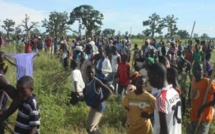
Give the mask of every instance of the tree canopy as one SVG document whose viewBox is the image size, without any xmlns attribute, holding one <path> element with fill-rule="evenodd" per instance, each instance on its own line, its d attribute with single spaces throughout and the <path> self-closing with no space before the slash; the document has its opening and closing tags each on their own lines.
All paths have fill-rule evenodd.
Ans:
<svg viewBox="0 0 215 134">
<path fill-rule="evenodd" d="M 99 12 L 100 11 L 94 9 L 92 6 L 88 5 L 81 5 L 81 6 L 74 8 L 72 12 L 70 14 L 70 19 L 68 23 L 68 24 L 72 24 L 76 21 L 78 21 L 84 25 L 86 29 L 86 32 L 87 36 L 91 36 L 93 32 L 94 32 L 101 28 L 99 27 L 102 25 L 103 15 L 103 14 Z"/>
<path fill-rule="evenodd" d="M 166 16 L 164 19 L 163 17 L 163 21 L 164 25 L 162 26 L 167 27 L 168 31 L 167 36 L 171 37 L 172 38 L 175 34 L 176 36 L 176 32 L 178 29 L 176 24 L 178 19 L 179 18 L 175 18 L 174 15 L 170 15 Z"/>
<path fill-rule="evenodd" d="M 24 28 L 24 32 L 25 30 L 27 35 L 29 38 L 31 35 L 31 30 L 37 27 L 38 27 L 38 22 L 31 22 L 31 25 L 29 25 L 29 22 L 30 18 L 26 13 L 25 18 L 26 19 L 22 20 L 22 24 L 19 25 L 19 27 L 23 27 Z"/>
<path fill-rule="evenodd" d="M 189 34 L 186 30 L 178 30 L 177 35 L 181 37 L 179 38 L 189 38 L 190 35 Z"/>
<path fill-rule="evenodd" d="M 64 13 L 53 11 L 55 12 L 51 12 L 49 16 L 49 20 L 46 19 L 42 21 L 43 25 L 42 23 L 42 27 L 45 27 L 46 28 L 46 32 L 53 36 L 57 37 L 66 35 L 66 31 L 70 29 L 67 23 L 68 19 L 67 13 L 66 12 L 62 12 Z"/>
<path fill-rule="evenodd" d="M 9 37 L 10 32 L 13 32 L 14 30 L 15 22 L 11 19 L 7 19 L 3 21 L 4 25 L 2 25 L 2 26 L 5 30 L 7 34 L 7 37 Z"/>
<path fill-rule="evenodd" d="M 148 36 L 149 33 L 153 39 L 155 35 L 155 33 L 161 34 L 162 32 L 162 28 L 163 30 L 164 23 L 160 16 L 157 14 L 155 13 L 153 14 L 150 16 L 149 15 L 149 19 L 145 21 L 143 21 L 143 26 L 149 26 L 149 29 L 147 29 L 143 32 L 147 34 L 147 35 L 144 36 Z"/>
</svg>

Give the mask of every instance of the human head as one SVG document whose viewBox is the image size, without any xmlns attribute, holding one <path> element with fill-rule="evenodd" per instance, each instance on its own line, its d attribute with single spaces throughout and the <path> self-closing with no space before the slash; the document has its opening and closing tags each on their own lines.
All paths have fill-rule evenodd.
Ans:
<svg viewBox="0 0 215 134">
<path fill-rule="evenodd" d="M 74 69 L 72 70 L 76 69 L 76 68 L 78 65 L 77 61 L 73 59 L 73 61 L 72 59 L 70 65 L 71 69 Z"/>
<path fill-rule="evenodd" d="M 128 59 L 128 55 L 126 54 L 124 54 L 120 57 L 122 58 L 122 62 L 125 63 Z"/>
<path fill-rule="evenodd" d="M 95 76 L 96 72 L 95 70 L 96 70 L 94 66 L 90 65 L 88 65 L 86 71 L 86 73 L 89 79 L 91 79 Z"/>
<path fill-rule="evenodd" d="M 112 46 L 111 49 L 113 54 L 116 54 L 117 53 L 117 49 L 116 46 Z"/>
<path fill-rule="evenodd" d="M 21 100 L 27 100 L 32 94 L 32 93 L 34 86 L 34 82 L 32 77 L 28 76 L 24 76 L 20 78 L 17 83 L 17 87 L 18 95 Z"/>
<path fill-rule="evenodd" d="M 159 59 L 159 63 L 161 63 L 167 68 L 171 67 L 170 66 L 170 63 L 167 57 L 165 56 L 160 56 Z"/>
<path fill-rule="evenodd" d="M 138 48 L 138 45 L 136 44 L 135 43 L 134 48 Z"/>
<path fill-rule="evenodd" d="M 178 77 L 178 73 L 176 69 L 174 68 L 167 68 L 167 80 L 169 84 L 173 84 L 174 87 L 175 85 Z"/>
<path fill-rule="evenodd" d="M 164 65 L 160 63 L 156 63 L 152 64 L 149 68 L 148 73 L 149 82 L 151 86 L 156 88 L 161 89 L 165 86 L 165 82 L 167 82 L 166 78 L 167 72 L 167 71 Z"/>
<path fill-rule="evenodd" d="M 85 60 L 86 53 L 83 51 L 81 53 L 81 59 L 84 60 Z"/>
<path fill-rule="evenodd" d="M 147 87 L 147 84 L 148 80 L 147 82 L 147 77 L 143 75 L 144 76 L 141 76 L 137 77 L 135 85 L 136 86 L 136 90 L 141 91 L 142 91 L 146 88 L 144 87 Z"/>
<path fill-rule="evenodd" d="M 202 79 L 203 75 L 203 64 L 199 62 L 194 62 L 192 69 L 192 72 L 196 80 L 196 81 L 200 81 Z"/>
<path fill-rule="evenodd" d="M 154 65 L 154 58 L 150 57 L 148 57 L 145 61 L 145 68 L 148 69 L 153 63 Z"/>
</svg>

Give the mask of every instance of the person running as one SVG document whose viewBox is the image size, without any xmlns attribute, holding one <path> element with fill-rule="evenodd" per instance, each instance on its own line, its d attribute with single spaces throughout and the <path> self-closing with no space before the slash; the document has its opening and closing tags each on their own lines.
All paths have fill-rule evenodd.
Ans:
<svg viewBox="0 0 215 134">
<path fill-rule="evenodd" d="M 89 80 L 89 81 L 86 85 L 86 87 L 84 91 L 86 105 L 87 104 L 91 109 L 88 116 L 86 127 L 89 134 L 101 134 L 101 133 L 98 128 L 98 125 L 105 110 L 105 100 L 110 96 L 111 92 L 109 88 L 101 81 L 97 78 L 95 76 L 95 69 L 93 66 L 89 65 L 87 68 L 87 73 Z"/>
<path fill-rule="evenodd" d="M 181 122 L 182 124 L 181 115 L 181 102 L 180 97 L 176 90 L 171 86 L 173 85 L 169 85 L 167 81 L 167 70 L 163 64 L 159 63 L 155 63 L 150 66 L 150 67 L 148 71 L 149 83 L 154 87 L 158 89 L 159 91 L 156 98 L 154 116 L 154 129 L 153 133 L 156 134 L 180 134 L 182 133 L 182 129 Z"/>
<path fill-rule="evenodd" d="M 147 84 L 147 77 L 145 76 L 139 76 L 137 79 L 135 86 L 136 86 L 136 90 L 132 91 L 134 92 L 129 92 L 123 99 L 122 103 L 125 108 L 127 112 L 127 116 L 129 125 L 127 132 L 127 134 L 142 134 L 140 133 L 148 134 L 152 134 L 152 126 L 151 122 L 149 118 L 150 117 L 149 115 L 154 111 L 155 103 L 155 97 L 154 97 L 149 93 L 146 90 L 145 92 L 145 88 Z"/>
<path fill-rule="evenodd" d="M 191 122 L 187 130 L 189 134 L 190 133 L 193 133 L 195 130 L 199 117 L 200 113 L 202 113 L 202 115 L 201 122 L 198 128 L 198 134 L 208 134 L 210 125 L 213 119 L 213 109 L 212 104 L 214 103 L 213 99 L 213 95 L 215 92 L 215 83 L 213 82 L 210 88 L 210 90 L 207 98 L 206 103 L 203 107 L 202 104 L 206 91 L 208 85 L 210 80 L 207 78 L 203 77 L 203 72 L 204 72 L 203 68 L 203 64 L 199 62 L 194 62 L 192 70 L 194 77 L 194 81 L 192 82 L 191 101 L 191 111 L 190 118 Z"/>
</svg>

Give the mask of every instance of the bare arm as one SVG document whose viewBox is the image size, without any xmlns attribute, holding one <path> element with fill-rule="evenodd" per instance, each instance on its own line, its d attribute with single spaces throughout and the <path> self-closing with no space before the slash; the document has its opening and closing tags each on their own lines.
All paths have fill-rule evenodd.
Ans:
<svg viewBox="0 0 215 134">
<path fill-rule="evenodd" d="M 5 56 L 5 60 L 6 60 L 11 64 L 15 66 L 18 66 L 16 64 L 11 61 L 7 58 Z"/>
<path fill-rule="evenodd" d="M 101 82 L 100 80 L 96 79 L 96 87 L 100 87 L 101 89 L 104 93 L 103 97 L 99 102 L 99 104 L 106 100 L 109 96 L 110 96 L 111 92 L 110 88 Z M 96 90 L 98 89 L 100 88 L 96 88 Z M 97 90 L 97 92 L 98 92 L 98 91 Z"/>
<path fill-rule="evenodd" d="M 159 112 L 160 126 L 160 134 L 168 134 L 168 129 L 166 120 L 165 113 Z"/>
<path fill-rule="evenodd" d="M 31 130 L 29 134 L 35 134 L 36 132 L 37 127 L 35 125 L 32 129 L 31 127 Z"/>
</svg>

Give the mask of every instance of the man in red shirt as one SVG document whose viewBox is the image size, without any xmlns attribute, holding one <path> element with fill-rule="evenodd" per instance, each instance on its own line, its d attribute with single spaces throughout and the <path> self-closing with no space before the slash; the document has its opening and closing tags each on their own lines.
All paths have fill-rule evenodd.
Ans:
<svg viewBox="0 0 215 134">
<path fill-rule="evenodd" d="M 50 37 L 48 35 L 47 38 L 45 42 L 46 44 L 46 51 L 48 51 L 48 53 L 51 53 L 52 41 Z"/>
</svg>

